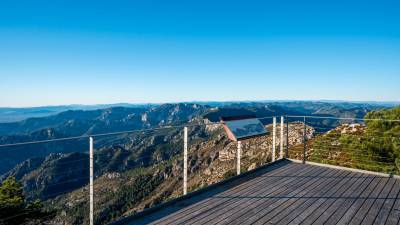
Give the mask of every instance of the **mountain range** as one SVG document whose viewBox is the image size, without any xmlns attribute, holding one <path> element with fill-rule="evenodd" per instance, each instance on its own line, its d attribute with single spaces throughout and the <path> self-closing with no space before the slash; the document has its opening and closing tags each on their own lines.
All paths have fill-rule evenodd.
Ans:
<svg viewBox="0 0 400 225">
<path fill-rule="evenodd" d="M 364 104 L 344 103 L 308 102 L 299 101 L 295 102 L 273 102 L 269 103 L 255 102 L 249 102 L 233 103 L 219 107 L 200 104 L 183 103 L 136 107 L 113 107 L 104 109 L 88 110 L 69 110 L 50 116 L 35 118 L 29 118 L 18 122 L 0 123 L 0 144 L 6 144 L 62 138 L 94 134 L 153 128 L 162 126 L 183 124 L 193 119 L 201 120 L 206 119 L 212 122 L 218 122 L 221 116 L 227 116 L 247 114 L 253 114 L 259 117 L 286 115 L 306 115 L 362 118 L 367 112 L 376 109 L 383 108 L 383 106 Z M 87 140 L 77 140 L 77 141 L 21 146 L 2 148 L 0 154 L 0 174 L 6 172 L 24 160 L 34 157 L 44 157 L 51 153 L 64 152 L 87 152 Z M 333 123 L 335 121 L 324 121 L 324 125 Z M 268 119 L 262 121 L 267 124 Z"/>
<path fill-rule="evenodd" d="M 258 117 L 266 117 L 284 115 L 295 115 L 363 118 L 369 111 L 384 108 L 386 106 L 361 103 L 301 102 L 236 102 L 220 106 L 188 103 L 166 104 L 141 107 L 115 107 L 91 110 L 70 110 L 39 118 L 30 118 L 20 121 L 0 124 L 0 144 L 7 144 L 114 132 L 149 129 L 170 126 L 166 129 L 140 131 L 95 138 L 95 167 L 96 187 L 103 195 L 97 204 L 105 207 L 97 211 L 98 225 L 103 221 L 110 221 L 124 214 L 145 208 L 177 195 L 179 174 L 182 169 L 182 161 L 178 159 L 181 154 L 183 142 L 183 133 L 180 124 L 205 124 L 211 122 L 218 122 L 221 116 L 252 114 Z M 27 198 L 47 200 L 48 207 L 56 208 L 61 214 L 57 216 L 56 220 L 69 221 L 65 224 L 80 224 L 85 218 L 84 194 L 88 179 L 88 139 L 77 139 L 77 140 L 6 147 L 0 148 L 0 181 L 9 176 L 14 176 L 23 183 Z M 192 126 L 189 132 L 191 147 L 190 166 L 193 179 L 190 188 L 194 189 L 215 182 L 228 174 L 232 166 L 230 161 L 222 161 L 217 159 L 232 158 L 234 147 L 226 138 L 221 129 L 212 125 Z M 259 164 L 268 160 L 268 140 L 257 139 L 258 146 L 263 146 L 264 151 L 260 152 L 247 146 L 249 157 L 254 161 L 244 160 L 246 167 L 253 167 L 253 163 Z M 317 122 L 310 119 L 309 124 L 329 129 L 338 125 L 336 120 L 322 119 Z M 137 177 L 141 184 L 152 184 L 144 194 L 140 186 L 131 189 L 133 184 L 125 179 L 132 180 L 132 176 Z M 266 118 L 261 121 L 266 125 L 271 123 L 271 118 Z M 121 198 L 111 198 L 110 193 L 117 194 Z M 74 213 L 74 220 L 69 216 L 59 216 Z M 209 173 L 218 171 L 213 179 Z M 116 215 L 109 215 L 110 211 L 115 211 Z M 114 191 L 102 189 L 112 187 Z M 196 178 L 195 174 L 203 174 Z"/>
<path fill-rule="evenodd" d="M 70 110 L 91 110 L 112 108 L 116 107 L 135 108 L 148 108 L 161 105 L 156 103 L 133 104 L 129 103 L 118 103 L 114 104 L 108 104 L 86 105 L 81 105 L 77 104 L 71 105 L 49 106 L 31 107 L 20 107 L 16 108 L 10 107 L 0 107 L 0 123 L 5 123 L 16 122 L 24 120 L 30 118 L 34 118 L 45 117 L 53 115 Z M 208 106 L 213 107 L 222 107 L 229 106 L 233 104 L 238 104 L 243 103 L 247 105 L 254 103 L 266 104 L 289 103 L 299 103 L 303 102 L 308 104 L 312 101 L 266 101 L 238 101 L 224 102 L 208 101 L 188 102 L 186 103 L 192 104 L 196 104 Z M 400 104 L 400 102 L 389 102 L 367 101 L 330 101 L 326 100 L 317 102 L 324 103 L 328 103 L 332 104 L 345 106 L 346 105 L 361 105 L 383 107 L 393 107 Z M 316 103 L 317 101 L 312 102 Z"/>
</svg>

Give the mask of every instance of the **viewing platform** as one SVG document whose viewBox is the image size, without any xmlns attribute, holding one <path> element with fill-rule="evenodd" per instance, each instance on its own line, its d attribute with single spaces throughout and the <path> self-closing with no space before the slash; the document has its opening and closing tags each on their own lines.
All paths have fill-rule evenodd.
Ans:
<svg viewBox="0 0 400 225">
<path fill-rule="evenodd" d="M 304 164 L 289 160 L 280 160 L 270 164 L 192 193 L 113 223 L 113 225 L 122 224 L 128 225 L 147 224 L 389 224 L 398 224 L 400 217 L 400 179 L 382 174 L 352 169 L 320 165 Z"/>
</svg>

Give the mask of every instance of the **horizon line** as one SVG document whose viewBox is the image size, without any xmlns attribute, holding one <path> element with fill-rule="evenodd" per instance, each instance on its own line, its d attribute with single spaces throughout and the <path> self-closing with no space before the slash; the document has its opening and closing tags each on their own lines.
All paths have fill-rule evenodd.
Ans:
<svg viewBox="0 0 400 225">
<path fill-rule="evenodd" d="M 336 103 L 353 103 L 366 104 L 370 103 L 391 104 L 400 104 L 400 100 L 396 101 L 396 100 L 352 100 L 338 100 L 316 99 L 295 99 L 285 100 L 281 99 L 269 100 L 263 99 L 265 100 L 228 100 L 224 101 L 212 100 L 204 100 L 182 101 L 177 101 L 155 102 L 124 102 L 108 103 L 86 104 L 81 103 L 47 105 L 25 106 L 0 106 L 0 109 L 15 109 L 36 108 L 59 107 L 73 107 L 82 106 L 91 107 L 102 106 L 123 105 L 157 105 L 168 104 L 191 103 L 197 104 L 212 103 L 251 103 L 284 102 L 313 102 Z"/>
</svg>

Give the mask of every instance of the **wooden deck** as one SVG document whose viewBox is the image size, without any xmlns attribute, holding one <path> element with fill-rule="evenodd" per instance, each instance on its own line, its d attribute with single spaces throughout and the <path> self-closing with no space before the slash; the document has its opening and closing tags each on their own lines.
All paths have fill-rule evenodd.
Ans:
<svg viewBox="0 0 400 225">
<path fill-rule="evenodd" d="M 264 168 L 252 174 L 215 187 L 202 193 L 194 195 L 152 212 L 126 219 L 122 224 L 242 224 L 389 224 L 399 224 L 400 212 L 400 179 L 344 170 L 311 165 L 305 165 L 288 161 L 283 161 Z"/>
</svg>

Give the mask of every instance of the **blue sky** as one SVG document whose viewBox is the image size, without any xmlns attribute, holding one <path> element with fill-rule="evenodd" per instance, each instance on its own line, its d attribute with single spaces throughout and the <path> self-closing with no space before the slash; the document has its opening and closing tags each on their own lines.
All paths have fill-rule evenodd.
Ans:
<svg viewBox="0 0 400 225">
<path fill-rule="evenodd" d="M 154 102 L 252 100 L 355 100 L 400 101 L 400 1 L 353 1 L 349 0 L 321 1 L 297 1 L 293 0 L 273 1 L 208 1 L 154 1 L 150 0 L 136 1 L 14 1 L 2 0 L 0 6 L 0 106 L 26 106 L 76 104 L 92 104 L 126 102 L 135 103 Z"/>
</svg>

